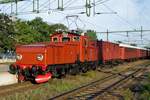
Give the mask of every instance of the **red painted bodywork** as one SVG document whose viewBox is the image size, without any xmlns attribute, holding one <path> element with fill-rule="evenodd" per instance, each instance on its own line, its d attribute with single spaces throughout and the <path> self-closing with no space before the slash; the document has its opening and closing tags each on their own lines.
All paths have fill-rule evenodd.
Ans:
<svg viewBox="0 0 150 100">
<path fill-rule="evenodd" d="M 109 62 L 117 60 L 121 59 L 120 58 L 120 49 L 118 44 L 113 43 L 105 41 L 98 41 L 97 43 L 99 52 L 98 56 L 99 60 L 101 60 L 103 64 Z"/>
<path fill-rule="evenodd" d="M 120 55 L 122 60 L 135 59 L 146 58 L 147 56 L 147 50 L 140 49 L 136 48 L 122 47 L 120 47 L 120 52 L 121 50 L 120 54 L 121 53 Z"/>
<path fill-rule="evenodd" d="M 83 62 L 89 62 L 96 61 L 98 60 L 97 55 L 97 47 L 96 42 L 93 42 L 89 40 L 87 36 L 81 36 L 77 34 L 70 33 L 66 34 L 58 33 L 56 33 L 52 35 L 51 34 L 50 39 L 51 41 L 47 43 L 34 43 L 36 44 L 18 46 L 16 49 L 16 53 L 22 55 L 22 59 L 21 60 L 17 60 L 15 64 L 16 65 L 20 68 L 19 69 L 23 70 L 27 68 L 31 68 L 30 69 L 34 66 L 33 65 L 41 67 L 43 71 L 47 71 L 46 70 L 48 66 L 56 65 L 73 64 L 77 62 L 78 61 L 82 63 Z M 37 55 L 39 55 L 39 54 L 44 56 L 42 61 L 37 60 Z M 62 40 L 63 37 L 69 37 L 70 39 L 70 41 L 64 42 Z M 44 77 L 48 77 L 47 75 L 45 76 L 41 76 L 41 75 L 36 78 L 38 79 Z M 57 38 L 57 41 L 54 41 L 54 38 Z M 41 80 L 40 82 L 42 82 Z M 75 39 L 76 38 L 78 39 Z"/>
<path fill-rule="evenodd" d="M 127 60 L 131 59 L 146 58 L 147 54 L 148 55 L 150 56 L 150 52 L 147 52 L 146 50 L 131 48 L 126 47 L 122 47 L 117 44 L 111 42 L 103 41 L 92 41 L 86 36 L 84 36 L 72 33 L 68 33 L 66 34 L 57 32 L 50 36 L 50 42 L 40 43 L 36 43 L 34 44 L 17 46 L 16 51 L 16 53 L 22 55 L 22 59 L 21 60 L 17 60 L 15 64 L 14 63 L 14 67 L 21 72 L 23 72 L 22 70 L 28 69 L 34 72 L 30 74 L 32 75 L 34 73 L 33 77 L 35 77 L 35 81 L 38 83 L 42 83 L 48 81 L 52 76 L 52 75 L 47 67 L 63 65 L 70 64 L 74 64 L 78 62 L 82 63 L 89 62 L 98 62 L 98 61 L 104 64 L 108 62 L 110 62 L 120 60 Z M 44 72 L 46 72 L 46 74 L 38 74 L 37 77 L 34 71 L 42 70 Z M 43 60 L 41 60 L 41 61 L 37 59 L 37 55 L 43 55 Z M 24 80 L 23 74 L 20 74 L 20 80 Z M 35 66 L 39 68 L 35 69 L 37 68 L 34 69 Z"/>
<path fill-rule="evenodd" d="M 120 47 L 120 49 L 121 59 L 124 60 L 134 59 L 138 58 L 138 54 L 139 56 L 138 52 L 139 53 L 137 49 L 133 48 L 124 47 Z"/>
<path fill-rule="evenodd" d="M 148 52 L 148 58 L 150 58 L 150 49 Z"/>
<path fill-rule="evenodd" d="M 147 56 L 147 51 L 146 50 L 142 50 L 141 48 L 141 58 L 146 58 Z"/>
<path fill-rule="evenodd" d="M 19 46 L 16 48 L 16 52 L 17 54 L 21 54 L 22 55 L 22 59 L 21 60 L 17 60 L 15 65 L 19 65 L 20 69 L 24 69 L 28 67 L 31 68 L 33 64 L 34 65 L 42 66 L 42 69 L 45 70 L 46 68 L 45 69 L 46 65 L 45 67 L 46 63 L 46 57 L 44 57 L 43 61 L 38 61 L 36 57 L 38 54 L 44 54 L 42 55 L 46 56 L 46 52 L 47 52 L 46 48 L 47 44 L 34 44 L 30 45 L 27 45 Z"/>
<path fill-rule="evenodd" d="M 39 75 L 35 78 L 35 82 L 38 83 L 43 83 L 48 81 L 52 78 L 52 74 L 51 73 L 47 73 L 44 75 Z"/>
<path fill-rule="evenodd" d="M 27 67 L 32 67 L 32 65 L 35 65 L 42 66 L 43 71 L 45 68 L 46 70 L 47 65 L 68 64 L 72 64 L 79 60 L 82 62 L 89 61 L 96 61 L 97 59 L 97 49 L 96 42 L 90 42 L 86 36 L 80 36 L 80 40 L 78 41 L 73 41 L 73 40 L 69 42 L 62 42 L 62 41 L 46 43 L 27 45 L 20 46 L 16 48 L 16 50 L 17 54 L 21 54 L 22 56 L 22 60 L 16 62 L 16 65 L 20 65 L 21 69 L 25 69 Z M 36 57 L 39 53 L 40 54 L 44 55 L 44 59 L 42 61 L 38 61 L 36 58 Z M 60 39 L 62 35 L 63 34 L 59 34 L 59 33 L 52 36 L 51 37 L 51 38 L 58 37 L 60 41 L 62 39 Z M 70 35 L 70 37 L 76 36 L 76 35 L 72 34 L 68 34 Z M 87 41 L 87 44 L 85 44 L 85 41 Z"/>
</svg>

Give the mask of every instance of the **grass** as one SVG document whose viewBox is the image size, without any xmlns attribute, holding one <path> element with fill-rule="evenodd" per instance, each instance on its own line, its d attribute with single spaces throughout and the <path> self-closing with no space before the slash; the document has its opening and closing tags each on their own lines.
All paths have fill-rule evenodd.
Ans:
<svg viewBox="0 0 150 100">
<path fill-rule="evenodd" d="M 80 86 L 88 83 L 102 78 L 107 76 L 107 74 L 96 71 L 88 71 L 90 72 L 79 74 L 81 75 L 71 76 L 67 76 L 67 78 L 61 79 L 54 79 L 49 81 L 49 82 L 42 84 L 37 88 L 30 89 L 26 89 L 24 92 L 23 90 L 20 92 L 14 92 L 13 94 L 1 97 L 0 96 L 0 100 L 41 100 L 45 99 L 44 100 L 59 94 L 73 89 Z M 124 64 L 126 65 L 122 65 L 115 68 L 112 68 L 111 71 L 115 71 L 116 72 L 124 70 L 128 68 L 130 64 Z M 134 96 L 133 95 L 130 90 L 125 90 L 124 95 L 125 93 L 126 100 L 132 100 L 130 99 Z M 140 62 L 136 62 L 137 65 L 143 62 L 138 61 Z M 133 64 L 132 62 L 131 66 Z"/>
<path fill-rule="evenodd" d="M 147 77 L 147 78 L 148 79 L 143 82 L 142 83 L 143 89 L 140 94 L 140 100 L 150 100 L 150 72 Z"/>
<path fill-rule="evenodd" d="M 127 100 L 132 100 L 134 97 L 132 91 L 129 90 L 131 89 L 127 89 L 123 92 L 124 96 L 124 99 Z"/>
<path fill-rule="evenodd" d="M 136 83 L 137 84 L 141 84 L 141 89 L 138 93 L 138 100 L 150 100 L 150 71 L 148 74 L 147 72 L 147 77 L 146 75 L 147 79 Z M 125 100 L 133 100 L 134 96 L 134 94 L 130 89 L 126 89 L 123 94 L 124 94 L 124 96 Z"/>
<path fill-rule="evenodd" d="M 75 88 L 87 83 L 90 83 L 88 82 L 93 81 L 101 78 L 105 76 L 106 76 L 106 74 L 93 71 L 89 71 L 89 72 L 75 76 L 67 76 L 67 78 L 63 79 L 54 79 L 51 81 L 47 83 L 43 84 L 41 84 L 43 85 L 37 88 L 32 90 L 28 90 L 21 93 L 16 93 L 12 95 L 6 96 L 8 97 L 3 97 L 4 100 L 40 100 L 47 99 L 51 97 L 60 93 L 62 93 L 66 91 L 68 91 Z"/>
</svg>

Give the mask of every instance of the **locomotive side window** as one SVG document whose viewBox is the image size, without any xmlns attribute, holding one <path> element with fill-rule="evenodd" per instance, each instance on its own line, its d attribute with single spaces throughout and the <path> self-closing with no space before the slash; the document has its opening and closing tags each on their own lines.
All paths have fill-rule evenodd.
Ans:
<svg viewBox="0 0 150 100">
<path fill-rule="evenodd" d="M 69 42 L 70 40 L 70 38 L 68 37 L 63 37 L 62 40 L 64 42 Z"/>
<path fill-rule="evenodd" d="M 88 47 L 88 42 L 85 38 L 84 40 L 84 43 L 85 47 Z"/>
<path fill-rule="evenodd" d="M 79 41 L 80 39 L 80 37 L 79 36 L 75 36 L 74 38 L 73 36 L 73 41 Z"/>
<path fill-rule="evenodd" d="M 56 36 L 54 39 L 53 37 L 53 42 L 58 42 L 58 38 Z"/>
</svg>

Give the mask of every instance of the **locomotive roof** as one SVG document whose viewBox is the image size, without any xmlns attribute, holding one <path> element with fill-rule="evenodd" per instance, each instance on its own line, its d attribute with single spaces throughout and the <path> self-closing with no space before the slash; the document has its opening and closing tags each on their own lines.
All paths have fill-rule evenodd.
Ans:
<svg viewBox="0 0 150 100">
<path fill-rule="evenodd" d="M 57 32 L 55 33 L 50 35 L 50 37 L 56 36 L 59 35 L 64 35 L 62 34 L 66 35 L 64 34 L 75 36 L 82 36 L 80 34 L 69 32 Z"/>
<path fill-rule="evenodd" d="M 137 49 L 148 50 L 145 48 L 135 46 L 133 46 L 126 44 L 119 44 L 120 47 L 125 47 Z"/>
<path fill-rule="evenodd" d="M 32 44 L 28 45 L 22 45 L 24 46 L 28 46 L 31 47 L 29 46 L 34 47 L 38 47 L 36 46 L 43 47 L 47 45 L 45 44 Z"/>
<path fill-rule="evenodd" d="M 48 45 L 50 43 L 46 42 L 39 42 L 41 43 L 36 43 L 24 45 L 17 45 L 17 47 L 44 47 Z"/>
</svg>

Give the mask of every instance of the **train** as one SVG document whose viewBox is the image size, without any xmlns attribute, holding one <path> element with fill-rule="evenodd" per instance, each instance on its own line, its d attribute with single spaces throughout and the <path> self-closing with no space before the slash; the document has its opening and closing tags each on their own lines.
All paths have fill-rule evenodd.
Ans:
<svg viewBox="0 0 150 100">
<path fill-rule="evenodd" d="M 79 73 L 85 73 L 89 70 L 95 70 L 100 66 L 117 64 L 126 61 L 133 61 L 139 59 L 141 59 L 150 58 L 150 50 L 143 48 L 128 45 L 109 42 L 108 41 L 98 40 L 92 41 L 84 32 L 80 35 L 73 32 L 55 32 L 54 34 L 50 35 L 50 42 L 35 43 L 27 45 L 20 45 L 16 46 L 16 61 L 15 63 L 10 65 L 9 68 L 9 72 L 12 74 L 16 74 L 18 77 L 18 82 L 23 82 L 29 80 L 38 84 L 43 83 L 48 81 L 52 78 L 55 77 L 59 78 L 63 77 L 67 74 L 70 74 L 75 75 Z"/>
</svg>

